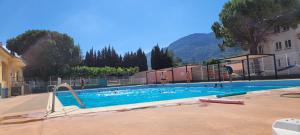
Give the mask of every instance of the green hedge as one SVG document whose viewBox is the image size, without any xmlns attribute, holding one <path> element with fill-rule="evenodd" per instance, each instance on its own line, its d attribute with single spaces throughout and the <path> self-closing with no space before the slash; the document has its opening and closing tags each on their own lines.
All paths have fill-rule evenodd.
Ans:
<svg viewBox="0 0 300 135">
<path fill-rule="evenodd" d="M 77 66 L 79 67 L 75 67 L 71 68 L 70 73 L 71 76 L 78 77 L 82 77 L 82 76 L 86 77 L 90 77 L 107 76 L 118 76 L 127 75 L 131 75 L 139 71 L 140 70 L 136 67 L 127 68 L 117 67 L 93 67 L 81 66 Z"/>
</svg>

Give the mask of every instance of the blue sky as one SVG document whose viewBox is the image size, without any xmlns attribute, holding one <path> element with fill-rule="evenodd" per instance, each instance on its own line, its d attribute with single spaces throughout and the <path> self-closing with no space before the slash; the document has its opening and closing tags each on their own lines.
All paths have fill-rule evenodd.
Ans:
<svg viewBox="0 0 300 135">
<path fill-rule="evenodd" d="M 194 33 L 206 33 L 211 32 L 210 26 L 214 21 L 218 20 L 218 15 L 223 5 L 228 0 L 146 0 L 58 0 L 0 0 L 0 41 L 5 43 L 7 39 L 18 35 L 29 29 L 44 29 L 56 31 L 67 34 L 74 38 L 75 43 L 80 44 L 83 53 L 91 48 L 100 49 L 109 44 L 113 46 L 116 50 L 122 54 L 128 51 L 133 51 L 140 47 L 147 52 L 157 43 L 161 46 L 167 46 L 174 41 L 184 36 Z"/>
</svg>

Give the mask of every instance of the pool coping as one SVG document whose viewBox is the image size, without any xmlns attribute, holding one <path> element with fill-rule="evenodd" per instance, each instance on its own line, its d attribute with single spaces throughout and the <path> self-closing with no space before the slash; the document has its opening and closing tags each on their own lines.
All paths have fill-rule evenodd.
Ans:
<svg viewBox="0 0 300 135">
<path fill-rule="evenodd" d="M 228 81 L 224 81 L 218 82 L 220 81 L 201 82 L 192 82 L 188 83 L 186 82 L 178 83 L 174 83 L 158 84 L 141 84 L 137 85 L 121 86 L 112 86 L 108 87 L 94 88 L 88 89 L 76 90 L 77 92 L 86 91 L 86 90 L 91 91 L 96 90 L 107 91 L 112 90 L 110 89 L 125 88 L 134 88 L 138 87 L 153 86 L 162 86 L 175 85 L 179 85 L 202 84 L 217 84 L 221 83 L 225 84 L 236 83 L 243 82 L 241 83 L 250 82 L 266 82 L 270 81 L 274 82 L 279 81 L 289 81 L 296 80 L 300 81 L 300 79 L 282 79 L 272 80 L 266 79 L 268 80 L 254 80 L 248 81 L 250 80 L 245 80 L 231 81 L 233 82 Z M 59 91 L 59 93 L 64 93 L 69 91 Z M 296 87 L 298 86 L 293 86 Z M 109 90 L 107 90 L 108 88 Z"/>
<path fill-rule="evenodd" d="M 156 108 L 161 107 L 174 106 L 182 104 L 192 104 L 198 102 L 199 98 L 216 98 L 216 96 L 205 96 L 188 98 L 176 99 L 169 100 L 157 101 L 138 103 L 128 104 L 122 105 L 108 106 L 104 107 L 86 108 L 78 108 L 80 107 L 74 105 L 70 106 L 63 106 L 59 100 L 55 95 L 55 112 L 51 113 L 50 114 L 51 110 L 53 93 L 52 92 L 49 94 L 49 98 L 47 110 L 47 116 L 48 118 L 65 116 L 83 114 L 91 113 L 104 112 L 119 112 L 132 110 L 150 108 Z"/>
<path fill-rule="evenodd" d="M 205 96 L 186 98 L 168 100 L 156 101 L 139 103 L 120 105 L 101 107 L 90 108 L 84 109 L 85 108 L 80 108 L 74 105 L 70 106 L 63 106 L 59 99 L 55 95 L 55 112 L 51 113 L 51 108 L 52 104 L 53 94 L 51 91 L 49 94 L 49 96 L 47 108 L 47 118 L 51 118 L 68 116 L 73 115 L 88 114 L 92 113 L 105 112 L 120 112 L 133 110 L 149 108 L 157 108 L 162 107 L 175 106 L 185 104 L 193 104 L 200 103 L 199 100 L 201 98 L 207 98 L 212 99 L 217 98 L 216 95 L 209 96 Z M 261 93 L 270 92 L 273 90 L 282 91 L 292 91 L 299 90 L 300 86 L 295 86 L 297 87 L 282 88 L 278 89 L 274 89 L 255 91 L 247 92 L 247 94 L 257 94 Z"/>
</svg>

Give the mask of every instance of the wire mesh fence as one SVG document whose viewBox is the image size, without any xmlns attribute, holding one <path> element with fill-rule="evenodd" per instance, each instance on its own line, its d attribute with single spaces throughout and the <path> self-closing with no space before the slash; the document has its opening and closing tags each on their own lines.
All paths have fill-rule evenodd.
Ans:
<svg viewBox="0 0 300 135">
<path fill-rule="evenodd" d="M 137 85 L 149 84 L 168 83 L 193 82 L 223 81 L 229 81 L 230 77 L 234 80 L 252 80 L 292 78 L 300 78 L 300 59 L 296 59 L 300 56 L 299 52 L 294 54 L 290 53 L 289 54 L 273 55 L 274 54 L 264 55 L 256 55 L 252 56 L 248 55 L 246 60 L 246 55 L 238 58 L 240 59 L 220 61 L 221 62 L 216 64 L 200 65 L 188 65 L 156 70 L 151 70 L 143 72 L 139 72 L 131 76 L 115 76 L 95 77 L 63 78 L 60 83 L 68 83 L 75 89 L 89 88 L 110 87 L 116 86 Z M 51 90 L 51 86 L 58 84 L 57 78 L 52 77 L 50 81 L 36 80 L 32 80 L 24 82 L 14 84 L 14 87 L 12 87 L 12 94 L 17 95 L 21 93 L 36 93 L 47 92 Z M 233 70 L 233 72 L 230 76 L 225 66 L 230 66 Z"/>
<path fill-rule="evenodd" d="M 36 80 L 27 81 L 26 84 L 26 88 L 25 86 L 26 93 L 42 93 L 52 91 L 53 87 L 59 83 L 65 83 L 69 84 L 72 88 L 76 90 L 81 89 L 87 89 L 106 87 L 120 86 L 135 85 L 139 85 L 146 84 L 146 79 L 145 77 L 133 76 L 106 76 L 108 77 L 98 78 L 93 78 L 89 77 L 85 78 L 84 77 L 78 78 L 64 78 L 59 82 L 58 83 L 58 78 L 51 78 L 51 80 L 50 81 Z"/>
</svg>

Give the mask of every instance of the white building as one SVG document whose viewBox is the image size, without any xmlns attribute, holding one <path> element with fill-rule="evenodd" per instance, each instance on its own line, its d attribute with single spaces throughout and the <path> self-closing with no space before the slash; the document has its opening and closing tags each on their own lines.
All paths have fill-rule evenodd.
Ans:
<svg viewBox="0 0 300 135">
<path fill-rule="evenodd" d="M 262 54 L 275 54 L 276 58 L 276 62 L 278 71 L 278 75 L 283 75 L 300 74 L 300 23 L 296 29 L 295 29 L 288 27 L 282 27 L 282 26 L 274 28 L 274 32 L 267 38 L 267 41 L 258 46 L 258 52 Z M 270 73 L 274 70 L 273 62 L 273 58 L 266 58 L 259 61 L 263 64 L 260 67 L 263 72 L 264 70 L 266 75 L 270 70 L 269 74 Z"/>
</svg>

